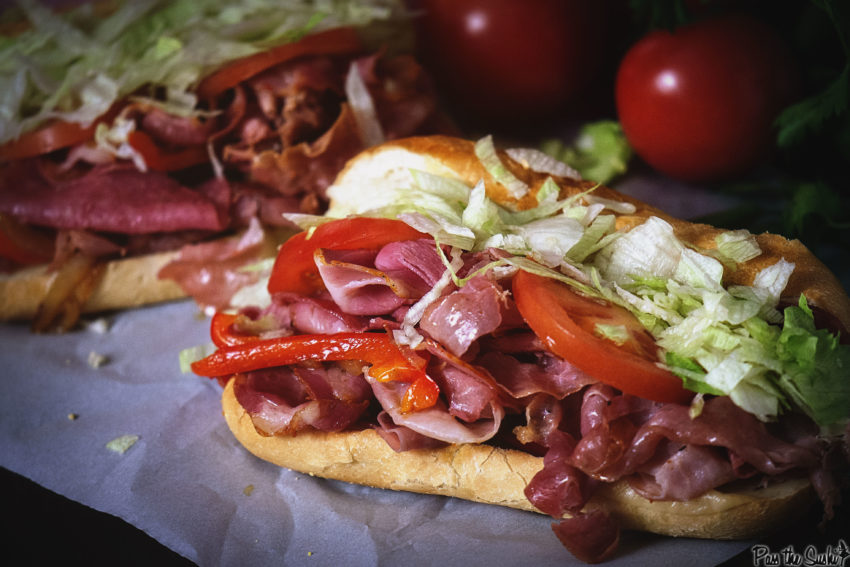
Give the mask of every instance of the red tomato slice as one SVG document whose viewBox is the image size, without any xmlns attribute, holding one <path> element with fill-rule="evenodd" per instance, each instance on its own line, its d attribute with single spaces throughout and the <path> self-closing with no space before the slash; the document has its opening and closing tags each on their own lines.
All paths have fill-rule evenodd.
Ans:
<svg viewBox="0 0 850 567">
<path fill-rule="evenodd" d="M 128 134 L 127 141 L 143 158 L 148 168 L 155 171 L 167 172 L 178 170 L 209 161 L 209 157 L 206 147 L 200 145 L 187 147 L 177 151 L 163 151 L 150 136 L 140 131 L 133 131 Z"/>
<path fill-rule="evenodd" d="M 655 364 L 657 348 L 653 339 L 634 316 L 623 308 L 603 301 L 582 296 L 571 290 L 566 284 L 520 270 L 513 280 L 513 292 L 519 311 L 531 328 L 550 350 L 600 381 L 629 394 L 656 401 L 687 403 L 694 395 L 683 388 L 681 379 Z M 626 330 L 628 338 L 621 345 L 596 333 L 597 324 L 620 326 Z"/>
<path fill-rule="evenodd" d="M 277 64 L 303 56 L 312 55 L 328 55 L 361 52 L 364 47 L 357 33 L 351 28 L 336 28 L 306 36 L 298 41 L 282 45 L 235 61 L 205 78 L 198 87 L 197 93 L 202 99 L 212 98 L 245 80 Z"/>
<path fill-rule="evenodd" d="M 319 226 L 311 234 L 307 231 L 296 234 L 282 245 L 278 253 L 268 284 L 269 293 L 284 292 L 292 292 L 304 295 L 310 295 L 324 288 L 314 261 L 314 252 L 318 249 L 347 250 L 364 249 L 378 249 L 391 242 L 419 239 L 428 237 L 401 221 L 392 219 L 357 217 L 352 217 L 332 221 Z"/>
<path fill-rule="evenodd" d="M 54 243 L 52 239 L 43 234 L 21 224 L 6 215 L 0 214 L 0 256 L 22 265 L 34 265 L 48 262 L 53 258 L 54 250 Z"/>
<path fill-rule="evenodd" d="M 115 104 L 104 115 L 93 122 L 90 126 L 84 127 L 77 123 L 55 120 L 35 130 L 24 133 L 18 138 L 0 146 L 0 160 L 19 160 L 44 154 L 84 142 L 92 138 L 98 123 L 112 119 L 120 108 L 120 104 Z"/>
<path fill-rule="evenodd" d="M 0 146 L 0 159 L 14 160 L 37 156 L 59 149 L 84 142 L 92 137 L 96 126 L 83 127 L 79 124 L 60 121 L 54 121 L 36 130 L 24 133 L 17 139 L 6 143 Z"/>
</svg>

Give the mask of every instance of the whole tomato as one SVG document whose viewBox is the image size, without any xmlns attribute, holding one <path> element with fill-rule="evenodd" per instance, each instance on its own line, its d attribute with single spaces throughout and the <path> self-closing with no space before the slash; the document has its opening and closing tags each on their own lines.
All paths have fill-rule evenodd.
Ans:
<svg viewBox="0 0 850 567">
<path fill-rule="evenodd" d="M 617 74 L 615 92 L 617 110 L 625 135 L 637 154 L 654 168 L 673 177 L 688 181 L 707 181 L 727 178 L 753 167 L 770 152 L 774 137 L 773 122 L 782 108 L 792 102 L 796 88 L 796 74 L 790 53 L 776 32 L 764 23 L 749 16 L 734 14 L 706 20 L 670 31 L 654 31 L 632 46 L 623 59 Z"/>
<path fill-rule="evenodd" d="M 587 86 L 592 80 L 606 46 L 603 31 L 604 3 L 573 0 L 423 0 L 415 3 L 418 55 L 434 77 L 448 104 L 458 110 L 458 118 L 487 124 L 488 128 L 498 128 L 500 124 L 534 120 L 569 110 L 566 105 L 572 96 Z"/>
</svg>

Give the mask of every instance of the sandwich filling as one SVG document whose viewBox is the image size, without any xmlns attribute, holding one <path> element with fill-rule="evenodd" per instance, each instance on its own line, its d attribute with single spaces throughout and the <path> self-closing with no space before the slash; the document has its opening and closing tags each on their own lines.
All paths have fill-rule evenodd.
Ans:
<svg viewBox="0 0 850 567">
<path fill-rule="evenodd" d="M 617 217 L 635 212 L 631 204 L 599 198 L 591 190 L 563 199 L 553 178 L 539 188 L 536 208 L 517 212 L 502 207 L 488 197 L 483 182 L 471 187 L 453 178 L 410 169 L 377 190 L 365 181 L 363 194 L 334 195 L 333 217 L 289 216 L 306 230 L 284 243 L 273 266 L 267 263 L 268 282 L 241 290 L 241 310 L 215 314 L 211 326 L 215 352 L 190 364 L 196 374 L 234 381 L 235 395 L 262 435 L 294 435 L 301 431 L 374 428 L 396 452 L 466 443 L 490 443 L 542 456 L 545 466 L 528 484 L 525 495 L 537 509 L 556 518 L 555 533 L 578 558 L 595 562 L 613 553 L 620 535 L 616 521 L 603 509 L 584 510 L 598 483 L 623 480 L 646 499 L 684 501 L 746 481 L 768 483 L 801 476 L 809 478 L 831 516 L 848 456 L 843 450 L 850 409 L 850 349 L 828 330 L 818 329 L 804 296 L 786 306 L 782 293 L 795 267 L 784 259 L 762 270 L 750 286 L 724 286 L 723 273 L 761 253 L 754 237 L 743 231 L 723 233 L 712 250 L 700 250 L 679 240 L 668 222 L 653 216 L 629 230 L 617 229 Z M 492 161 L 491 140 L 483 139 L 476 153 L 496 180 L 505 173 Z M 508 180 L 516 196 L 528 190 L 515 178 Z"/>
<path fill-rule="evenodd" d="M 345 162 L 367 146 L 389 138 L 440 131 L 434 93 L 423 69 L 412 58 L 373 51 L 364 39 L 398 16 L 392 3 L 367 1 L 344 10 L 325 2 L 257 2 L 224 10 L 215 2 L 125 2 L 106 15 L 87 5 L 59 15 L 33 1 L 19 2 L 28 30 L 0 38 L 0 80 L 7 86 L 0 104 L 0 272 L 14 272 L 29 264 L 48 264 L 60 273 L 74 255 L 99 260 L 177 250 L 254 227 L 237 247 L 233 243 L 187 248 L 181 262 L 167 267 L 161 277 L 173 280 L 201 303 L 222 309 L 229 299 L 224 284 L 244 285 L 253 278 L 230 270 L 219 276 L 221 266 L 243 265 L 274 253 L 266 248 L 296 228 L 281 213 L 322 213 L 328 205 L 325 190 Z M 216 289 L 191 276 L 206 269 L 203 281 L 217 283 Z"/>
</svg>

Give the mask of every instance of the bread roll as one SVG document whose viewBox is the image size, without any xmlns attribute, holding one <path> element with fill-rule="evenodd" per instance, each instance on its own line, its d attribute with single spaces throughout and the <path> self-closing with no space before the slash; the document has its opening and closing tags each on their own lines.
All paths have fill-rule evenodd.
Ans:
<svg viewBox="0 0 850 567">
<path fill-rule="evenodd" d="M 178 252 L 167 252 L 115 260 L 108 262 L 102 277 L 83 306 L 82 313 L 93 313 L 141 306 L 185 297 L 185 293 L 174 281 L 157 279 L 158 271 L 176 256 Z M 24 269 L 8 274 L 0 274 L 0 321 L 32 319 L 36 314 L 39 306 L 46 296 L 58 272 L 50 272 L 45 264 Z"/>
<path fill-rule="evenodd" d="M 222 403 L 225 420 L 238 441 L 257 457 L 282 467 L 320 477 L 386 489 L 440 495 L 537 512 L 522 492 L 530 480 L 543 466 L 543 459 L 523 452 L 486 445 L 453 445 L 438 449 L 394 452 L 374 430 L 368 429 L 341 433 L 303 432 L 293 436 L 264 436 L 258 433 L 250 417 L 238 402 L 231 380 L 224 389 Z M 638 494 L 624 481 L 601 486 L 587 506 L 604 506 L 624 529 L 632 529 L 670 536 L 715 539 L 750 539 L 769 533 L 806 511 L 814 503 L 814 491 L 806 479 L 796 479 L 761 487 L 732 492 L 711 491 L 688 502 L 650 501 Z"/>
</svg>

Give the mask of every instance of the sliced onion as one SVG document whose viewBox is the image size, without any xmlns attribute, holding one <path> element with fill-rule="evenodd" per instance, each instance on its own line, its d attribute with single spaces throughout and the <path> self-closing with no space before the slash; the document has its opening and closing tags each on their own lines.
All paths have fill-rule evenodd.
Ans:
<svg viewBox="0 0 850 567">
<path fill-rule="evenodd" d="M 80 253 L 76 253 L 61 267 L 52 282 L 44 299 L 39 306 L 31 327 L 33 332 L 39 333 L 51 330 L 55 324 L 60 332 L 68 331 L 77 323 L 83 307 L 100 280 L 105 268 L 105 264 L 97 262 L 94 257 Z"/>
</svg>

